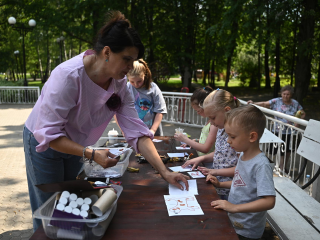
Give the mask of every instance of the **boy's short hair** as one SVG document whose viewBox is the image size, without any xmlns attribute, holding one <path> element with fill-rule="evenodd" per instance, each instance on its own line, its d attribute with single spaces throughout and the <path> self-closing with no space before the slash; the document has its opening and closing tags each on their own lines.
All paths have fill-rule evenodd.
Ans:
<svg viewBox="0 0 320 240">
<path fill-rule="evenodd" d="M 264 131 L 266 124 L 266 118 L 265 116 L 260 109 L 252 105 L 244 105 L 237 108 L 231 110 L 226 113 L 225 123 L 232 124 L 236 124 L 237 126 L 242 128 L 249 132 L 254 131 L 258 132 L 258 140 L 260 139 Z"/>
</svg>

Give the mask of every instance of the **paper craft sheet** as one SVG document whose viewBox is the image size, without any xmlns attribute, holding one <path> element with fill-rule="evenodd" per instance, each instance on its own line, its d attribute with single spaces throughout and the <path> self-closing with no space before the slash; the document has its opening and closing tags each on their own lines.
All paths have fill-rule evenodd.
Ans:
<svg viewBox="0 0 320 240">
<path fill-rule="evenodd" d="M 175 216 L 196 215 L 204 215 L 204 214 L 195 196 L 193 195 L 180 196 L 170 195 L 164 195 L 164 197 L 169 216 Z"/>
<path fill-rule="evenodd" d="M 168 168 L 175 172 L 187 172 L 192 171 L 192 166 L 188 166 L 184 168 L 183 168 L 180 166 L 176 166 L 174 167 L 170 167 Z"/>
<path fill-rule="evenodd" d="M 188 172 L 189 175 L 193 178 L 205 178 L 205 174 L 204 176 L 200 171 L 191 171 L 193 172 Z"/>
<path fill-rule="evenodd" d="M 187 153 L 182 153 L 184 152 L 180 153 L 167 153 L 167 154 L 170 158 L 175 157 L 184 157 L 184 156 L 189 154 Z"/>
<path fill-rule="evenodd" d="M 176 149 L 179 150 L 190 150 L 192 148 L 188 147 L 178 147 L 177 145 Z"/>
<path fill-rule="evenodd" d="M 187 180 L 189 185 L 189 190 L 187 191 L 185 187 L 185 184 L 181 181 L 178 182 L 183 186 L 184 191 L 175 186 L 171 184 L 169 184 L 169 195 L 183 196 L 190 195 L 198 195 L 197 184 L 196 180 L 194 179 L 192 180 Z"/>
</svg>

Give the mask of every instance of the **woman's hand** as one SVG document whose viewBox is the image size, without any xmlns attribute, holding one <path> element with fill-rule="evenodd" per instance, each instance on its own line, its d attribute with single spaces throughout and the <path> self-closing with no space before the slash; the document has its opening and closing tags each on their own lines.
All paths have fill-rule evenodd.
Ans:
<svg viewBox="0 0 320 240">
<path fill-rule="evenodd" d="M 247 103 L 248 104 L 253 104 L 253 101 L 252 100 L 248 100 Z"/>
<path fill-rule="evenodd" d="M 192 170 L 196 169 L 197 167 L 202 161 L 200 157 L 196 158 L 195 158 L 191 160 L 186 161 L 182 166 L 184 168 L 190 165 L 193 165 Z"/>
<path fill-rule="evenodd" d="M 187 192 L 189 190 L 189 186 L 187 180 L 188 180 L 191 178 L 187 176 L 180 173 L 172 172 L 167 171 L 166 173 L 162 174 L 162 177 L 169 183 L 177 187 L 182 190 L 184 190 L 182 185 L 178 182 L 180 181 L 184 182 L 186 187 Z"/>
<path fill-rule="evenodd" d="M 211 206 L 215 208 L 216 209 L 221 209 L 227 211 L 231 213 L 235 213 L 236 211 L 236 205 L 229 202 L 225 200 L 216 200 L 218 201 L 213 201 L 211 202 Z"/>
<path fill-rule="evenodd" d="M 185 142 L 186 138 L 187 139 L 189 138 L 185 135 L 181 133 L 179 134 L 174 134 L 174 138 L 179 141 L 181 142 Z"/>
<path fill-rule="evenodd" d="M 116 156 L 111 153 L 110 153 L 108 149 L 104 149 L 102 150 L 96 150 L 95 152 L 94 161 L 100 165 L 104 168 L 108 168 L 116 165 L 118 162 L 120 158 L 121 157 L 116 158 L 112 158 Z"/>
</svg>

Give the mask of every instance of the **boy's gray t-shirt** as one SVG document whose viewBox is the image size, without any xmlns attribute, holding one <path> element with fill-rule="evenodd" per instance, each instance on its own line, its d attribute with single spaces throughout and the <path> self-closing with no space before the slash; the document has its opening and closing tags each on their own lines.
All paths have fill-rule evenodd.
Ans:
<svg viewBox="0 0 320 240">
<path fill-rule="evenodd" d="M 137 111 L 140 119 L 147 125 L 149 129 L 152 127 L 154 119 L 156 113 L 160 113 L 164 114 L 167 113 L 166 105 L 161 91 L 158 86 L 154 83 L 152 81 L 150 89 L 142 88 L 137 89 L 130 84 L 128 81 L 127 86 L 131 93 L 134 99 L 135 108 Z"/>
<path fill-rule="evenodd" d="M 236 168 L 229 195 L 228 202 L 235 204 L 242 204 L 252 202 L 259 199 L 264 196 L 276 196 L 273 179 L 273 172 L 268 159 L 263 152 L 249 160 L 245 161 L 241 160 L 243 153 L 241 153 Z M 250 238 L 260 238 L 264 232 L 266 221 L 266 211 L 261 212 L 251 213 L 228 213 L 230 219 L 237 233 L 237 234 Z"/>
</svg>

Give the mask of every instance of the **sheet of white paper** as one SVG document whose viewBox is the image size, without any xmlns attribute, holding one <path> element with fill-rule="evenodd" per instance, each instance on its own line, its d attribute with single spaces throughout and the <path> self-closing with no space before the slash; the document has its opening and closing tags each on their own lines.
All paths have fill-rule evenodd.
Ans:
<svg viewBox="0 0 320 240">
<path fill-rule="evenodd" d="M 133 147 L 129 147 L 131 148 L 108 148 L 109 152 L 115 155 L 116 155 L 115 158 L 128 151 Z"/>
<path fill-rule="evenodd" d="M 188 172 L 189 175 L 193 178 L 205 178 L 205 174 L 204 176 L 200 171 L 191 171 L 193 172 Z"/>
<path fill-rule="evenodd" d="M 183 153 L 183 151 L 181 154 L 181 152 L 179 153 L 167 153 L 167 154 L 170 158 L 175 157 L 184 157 L 185 155 L 189 155 L 187 153 Z"/>
<path fill-rule="evenodd" d="M 179 181 L 179 182 L 183 187 L 184 190 L 182 190 L 175 186 L 171 184 L 169 184 L 169 195 L 185 196 L 186 195 L 198 195 L 197 184 L 196 180 L 194 179 L 190 180 L 187 180 L 189 185 L 189 189 L 187 192 L 185 185 L 182 181 Z"/>
<path fill-rule="evenodd" d="M 162 142 L 162 140 L 158 139 L 154 139 L 151 141 L 156 142 Z"/>
<path fill-rule="evenodd" d="M 170 167 L 168 168 L 175 172 L 185 172 L 192 171 L 192 166 L 188 166 L 184 168 L 183 168 L 180 166 L 176 166 L 174 167 Z"/>
<path fill-rule="evenodd" d="M 188 147 L 178 147 L 177 145 L 176 149 L 179 150 L 190 150 L 192 148 Z"/>
<path fill-rule="evenodd" d="M 193 195 L 180 196 L 168 195 L 164 195 L 164 197 L 168 212 L 169 216 L 173 216 L 194 215 L 204 215 L 204 214 L 195 196 Z"/>
</svg>

